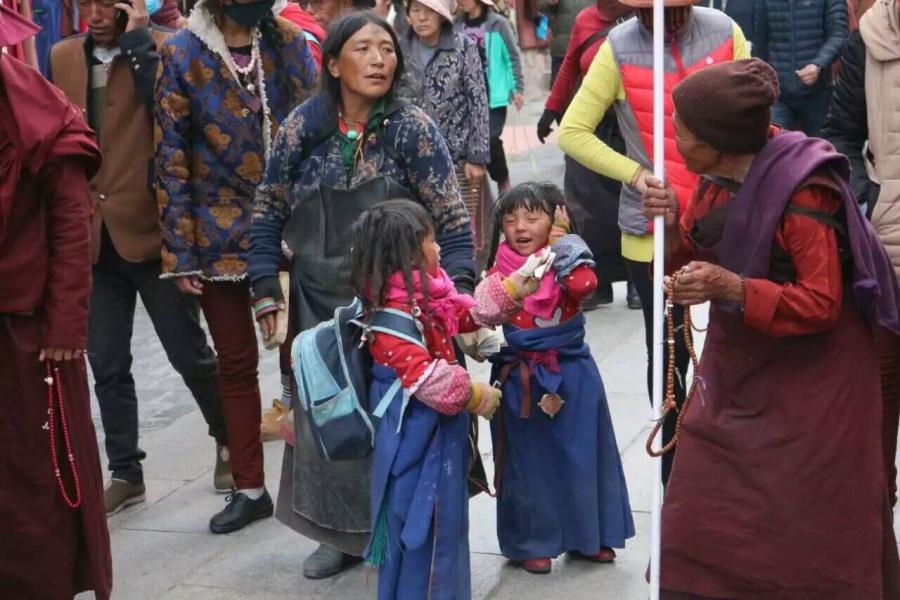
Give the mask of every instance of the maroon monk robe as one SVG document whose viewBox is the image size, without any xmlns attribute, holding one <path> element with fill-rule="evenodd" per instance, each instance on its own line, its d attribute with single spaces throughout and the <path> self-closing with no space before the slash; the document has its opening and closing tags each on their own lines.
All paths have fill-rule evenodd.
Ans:
<svg viewBox="0 0 900 600">
<path fill-rule="evenodd" d="M 84 358 L 58 363 L 66 415 L 82 493 L 80 509 L 72 510 L 63 501 L 53 470 L 47 429 L 48 390 L 39 356 L 41 348 L 85 349 L 91 267 L 90 254 L 91 204 L 88 182 L 99 166 L 100 157 L 91 132 L 76 109 L 34 70 L 8 56 L 0 55 L 0 541 L 0 598 L 71 599 L 78 591 L 93 590 L 99 600 L 109 599 L 112 580 L 109 538 L 106 524 L 98 449 L 90 412 L 90 402 Z M 70 497 L 74 497 L 74 485 L 63 449 L 62 430 L 58 429 L 59 462 Z"/>
<path fill-rule="evenodd" d="M 733 316 L 713 305 L 699 372 L 700 385 L 686 416 L 663 509 L 662 546 L 662 599 L 669 600 L 733 599 L 738 600 L 865 600 L 896 597 L 897 554 L 887 506 L 880 450 L 881 410 L 877 362 L 870 330 L 844 284 L 834 228 L 797 212 L 784 215 L 772 243 L 788 254 L 795 273 L 793 282 L 782 284 L 762 279 L 747 279 L 744 312 Z M 724 225 L 713 215 L 730 201 L 728 191 L 713 183 L 692 201 L 681 222 L 683 241 L 670 266 L 674 269 L 693 259 L 719 263 L 715 247 L 703 248 L 698 239 L 716 240 Z M 842 202 L 828 180 L 817 176 L 794 194 L 790 204 L 825 215 L 835 215 Z"/>
</svg>

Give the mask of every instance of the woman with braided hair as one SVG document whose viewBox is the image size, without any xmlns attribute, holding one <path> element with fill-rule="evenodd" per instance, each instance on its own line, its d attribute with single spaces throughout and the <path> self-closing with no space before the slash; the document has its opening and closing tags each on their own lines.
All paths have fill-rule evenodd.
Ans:
<svg viewBox="0 0 900 600">
<path fill-rule="evenodd" d="M 643 198 L 647 217 L 666 216 L 668 288 L 671 300 L 686 307 L 711 301 L 708 333 L 697 373 L 699 384 L 686 411 L 662 515 L 661 586 L 665 600 L 822 598 L 848 600 L 900 597 L 898 558 L 881 455 L 881 401 L 878 363 L 870 327 L 875 322 L 895 332 L 900 331 L 900 287 L 876 233 L 860 213 L 848 184 L 849 162 L 825 141 L 771 127 L 771 108 L 779 96 L 775 70 L 757 59 L 715 65 L 691 75 L 673 90 L 675 141 L 688 169 L 704 178 L 682 212 L 672 189 L 651 178 Z"/>
<path fill-rule="evenodd" d="M 198 296 L 219 358 L 219 385 L 228 436 L 228 450 L 236 487 L 227 507 L 211 519 L 210 528 L 214 533 L 230 533 L 273 513 L 273 504 L 264 486 L 263 453 L 258 426 L 261 416 L 257 344 L 250 304 L 250 283 L 246 275 L 251 207 L 256 187 L 260 183 L 280 122 L 307 97 L 317 78 L 317 68 L 302 31 L 290 22 L 272 15 L 273 0 L 201 0 L 191 13 L 186 28 L 170 38 L 161 51 L 161 72 L 157 85 L 157 190 L 163 237 L 162 261 L 164 278 L 175 278 L 180 291 Z"/>
</svg>

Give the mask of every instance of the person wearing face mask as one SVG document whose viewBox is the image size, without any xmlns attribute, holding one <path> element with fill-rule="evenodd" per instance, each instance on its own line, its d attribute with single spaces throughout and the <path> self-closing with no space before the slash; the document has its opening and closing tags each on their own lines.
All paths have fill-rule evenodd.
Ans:
<svg viewBox="0 0 900 600">
<path fill-rule="evenodd" d="M 273 1 L 200 0 L 189 17 L 187 27 L 170 38 L 162 47 L 160 73 L 156 89 L 156 189 L 163 235 L 162 278 L 173 279 L 181 292 L 199 298 L 219 359 L 219 390 L 226 423 L 230 461 L 236 490 L 228 498 L 228 506 L 209 521 L 213 533 L 228 533 L 240 529 L 255 520 L 273 515 L 273 505 L 264 485 L 262 442 L 260 436 L 261 403 L 257 372 L 258 360 L 247 267 L 252 199 L 262 176 L 280 122 L 307 97 L 317 78 L 317 69 L 303 33 L 295 25 L 272 15 Z"/>
<path fill-rule="evenodd" d="M 435 239 L 441 248 L 441 265 L 460 292 L 471 294 L 474 289 L 474 250 L 470 218 L 461 197 L 452 156 L 437 126 L 422 109 L 398 100 L 395 92 L 405 66 L 398 38 L 390 25 L 373 11 L 351 12 L 331 24 L 323 48 L 325 60 L 320 91 L 295 110 L 281 125 L 263 181 L 257 192 L 250 235 L 249 271 L 256 299 L 256 315 L 264 339 L 271 335 L 277 311 L 285 309 L 277 276 L 284 240 L 292 250 L 290 311 L 301 331 L 333 317 L 335 308 L 349 305 L 354 297 L 342 268 L 349 243 L 350 226 L 366 209 L 383 200 L 408 197 L 426 208 L 434 221 Z M 370 535 L 370 459 L 331 462 L 321 457 L 303 410 L 294 410 L 293 438 L 285 447 L 276 517 L 299 533 L 321 544 L 304 562 L 303 573 L 308 578 L 326 578 L 359 561 Z"/>
<path fill-rule="evenodd" d="M 618 219 L 622 235 L 622 251 L 630 279 L 637 289 L 643 311 L 648 358 L 647 385 L 652 398 L 652 369 L 653 289 L 650 277 L 650 264 L 653 259 L 653 225 L 642 212 L 641 197 L 653 172 L 653 42 L 652 37 L 653 17 L 652 0 L 621 0 L 637 11 L 637 17 L 614 28 L 598 52 L 578 92 L 566 110 L 561 124 L 559 145 L 566 154 L 593 171 L 622 183 Z M 692 6 L 692 0 L 665 0 L 666 70 L 665 95 L 670 98 L 672 87 L 692 73 L 713 64 L 750 57 L 749 49 L 740 27 L 719 10 Z M 698 177 L 689 172 L 675 147 L 671 122 L 671 102 L 666 102 L 666 174 L 683 206 L 689 201 Z M 596 136 L 595 131 L 610 108 L 614 109 L 626 145 L 625 154 L 618 153 Z M 675 345 L 677 377 L 675 387 L 676 402 L 681 406 L 685 393 L 684 384 L 689 358 L 682 335 L 676 335 Z M 665 444 L 674 433 L 675 412 L 664 423 L 663 437 Z M 668 481 L 673 452 L 663 457 L 663 482 Z M 682 309 L 675 307 L 676 327 L 680 329 L 683 318 Z"/>
<path fill-rule="evenodd" d="M 219 397 L 216 358 L 201 327 L 197 301 L 180 293 L 172 282 L 159 280 L 161 236 L 157 203 L 149 182 L 154 156 L 153 131 L 154 89 L 159 60 L 158 50 L 171 33 L 149 25 L 149 7 L 141 0 L 127 4 L 104 0 L 78 0 L 79 15 L 89 26 L 88 32 L 56 44 L 51 55 L 50 79 L 82 110 L 98 137 L 104 160 L 100 170 L 91 183 L 94 203 L 92 293 L 90 305 L 88 352 L 103 426 L 111 479 L 104 493 L 107 515 L 144 500 L 144 483 L 141 463 L 146 455 L 138 446 L 138 401 L 131 369 L 131 335 L 137 295 L 141 297 L 171 363 L 194 396 L 218 448 L 214 485 L 221 494 L 229 491 L 233 483 L 227 460 L 227 435 Z"/>
</svg>

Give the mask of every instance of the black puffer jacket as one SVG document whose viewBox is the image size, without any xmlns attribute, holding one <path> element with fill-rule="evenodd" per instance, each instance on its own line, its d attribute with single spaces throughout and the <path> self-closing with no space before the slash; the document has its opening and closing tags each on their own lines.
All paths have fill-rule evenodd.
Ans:
<svg viewBox="0 0 900 600">
<path fill-rule="evenodd" d="M 851 184 L 860 203 L 874 204 L 877 197 L 878 186 L 869 180 L 865 165 L 864 149 L 868 136 L 867 108 L 865 86 L 866 48 L 861 34 L 858 30 L 851 33 L 847 44 L 841 57 L 842 69 L 836 83 L 828 116 L 822 131 L 822 136 L 833 144 L 838 151 L 846 155 L 850 160 L 852 168 Z"/>
<path fill-rule="evenodd" d="M 847 0 L 757 0 L 755 36 L 753 43 L 753 54 L 766 61 L 778 72 L 782 97 L 786 99 L 799 99 L 827 89 L 831 85 L 830 68 L 838 57 L 848 37 Z M 821 68 L 820 78 L 814 86 L 805 86 L 795 72 L 810 64 L 815 64 Z"/>
</svg>

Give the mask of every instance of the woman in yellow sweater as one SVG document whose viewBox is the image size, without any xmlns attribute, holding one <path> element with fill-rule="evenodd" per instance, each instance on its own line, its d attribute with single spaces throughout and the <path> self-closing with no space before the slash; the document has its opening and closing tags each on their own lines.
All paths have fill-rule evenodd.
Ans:
<svg viewBox="0 0 900 600">
<path fill-rule="evenodd" d="M 653 293 L 650 270 L 653 253 L 652 223 L 643 213 L 641 199 L 647 177 L 652 176 L 653 118 L 653 81 L 652 0 L 620 0 L 636 10 L 636 16 L 612 30 L 594 60 L 577 94 L 567 109 L 561 125 L 559 144 L 564 152 L 588 168 L 623 183 L 619 211 L 619 225 L 622 232 L 622 253 L 643 305 L 648 360 L 647 381 L 651 397 Z M 750 57 L 749 47 L 739 26 L 719 10 L 691 6 L 693 0 L 665 0 L 666 51 L 665 64 L 665 167 L 667 179 L 683 208 L 688 203 L 697 177 L 688 171 L 674 141 L 671 90 L 688 75 L 709 65 Z M 626 145 L 626 155 L 619 154 L 595 136 L 594 131 L 608 110 L 614 107 Z M 684 399 L 684 383 L 689 359 L 682 336 L 676 335 L 676 401 L 680 406 Z M 663 438 L 667 442 L 675 431 L 673 413 L 664 425 Z M 671 452 L 663 460 L 663 481 L 667 482 L 672 460 Z M 676 327 L 683 323 L 683 309 L 675 307 Z"/>
</svg>

